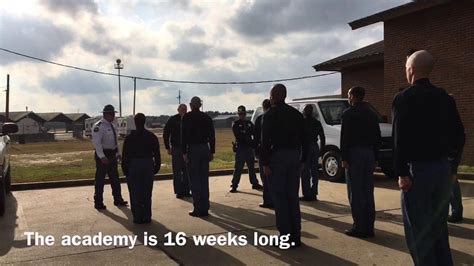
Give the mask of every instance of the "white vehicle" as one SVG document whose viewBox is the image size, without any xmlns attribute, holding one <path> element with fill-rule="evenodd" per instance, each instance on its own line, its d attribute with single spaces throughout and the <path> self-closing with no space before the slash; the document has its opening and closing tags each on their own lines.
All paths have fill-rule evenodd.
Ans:
<svg viewBox="0 0 474 266">
<path fill-rule="evenodd" d="M 85 120 L 85 136 L 87 137 L 91 137 L 92 135 L 92 128 L 95 123 L 101 119 L 102 119 L 102 116 L 95 116 L 97 117 L 92 117 Z"/>
<path fill-rule="evenodd" d="M 123 138 L 130 134 L 132 130 L 134 130 L 136 129 L 133 116 L 129 116 L 125 117 L 120 117 L 116 118 L 116 120 L 118 124 L 118 135 Z"/>
<path fill-rule="evenodd" d="M 320 152 L 321 156 L 321 166 L 323 175 L 330 181 L 338 181 L 344 178 L 344 170 L 342 166 L 340 148 L 341 118 L 343 111 L 349 107 L 348 100 L 337 96 L 331 97 L 317 97 L 311 98 L 295 99 L 287 104 L 302 112 L 307 105 L 313 105 L 314 117 L 320 121 L 324 130 L 326 141 L 326 145 L 323 151 Z M 393 177 L 392 150 L 392 125 L 386 122 L 384 118 L 372 107 L 374 112 L 379 116 L 380 126 L 382 138 L 382 143 L 377 160 L 377 162 L 386 176 Z M 256 118 L 262 113 L 262 108 L 258 106 L 252 117 L 253 124 Z"/>
</svg>

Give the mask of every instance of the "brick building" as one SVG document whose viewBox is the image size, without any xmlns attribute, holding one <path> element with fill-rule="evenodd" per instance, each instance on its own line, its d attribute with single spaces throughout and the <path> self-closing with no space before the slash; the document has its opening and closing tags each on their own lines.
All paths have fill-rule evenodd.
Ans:
<svg viewBox="0 0 474 266">
<path fill-rule="evenodd" d="M 405 75 L 405 64 L 407 51 L 414 50 L 426 49 L 436 58 L 436 63 L 430 79 L 434 84 L 447 90 L 456 100 L 461 117 L 466 129 L 466 144 L 463 159 L 463 164 L 474 165 L 474 109 L 472 105 L 474 98 L 473 92 L 474 76 L 474 1 L 462 0 L 436 0 L 434 1 L 416 1 L 374 14 L 349 23 L 353 30 L 379 22 L 384 22 L 384 41 L 373 44 L 339 57 L 314 66 L 317 71 L 341 71 L 342 94 L 346 95 L 349 88 L 356 85 L 368 87 L 367 98 L 383 115 L 390 116 L 392 99 L 400 89 L 408 87 Z"/>
</svg>

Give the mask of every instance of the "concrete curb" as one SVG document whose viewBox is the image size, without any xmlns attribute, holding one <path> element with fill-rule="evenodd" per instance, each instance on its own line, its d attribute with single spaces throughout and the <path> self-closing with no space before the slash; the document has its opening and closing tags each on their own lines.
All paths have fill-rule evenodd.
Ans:
<svg viewBox="0 0 474 266">
<path fill-rule="evenodd" d="M 78 180 L 51 181 L 43 182 L 17 183 L 11 185 L 12 191 L 35 190 L 41 189 L 60 188 L 70 187 L 87 186 L 93 186 L 95 181 L 94 179 L 80 179 Z M 223 169 L 221 170 L 211 170 L 209 173 L 210 176 L 233 175 L 233 169 Z M 155 175 L 154 180 L 171 180 L 173 177 L 171 173 L 167 174 L 161 174 Z M 127 183 L 124 176 L 120 178 L 120 183 Z M 248 169 L 244 169 L 242 173 L 248 173 Z M 110 183 L 108 178 L 106 178 L 106 184 Z"/>
<path fill-rule="evenodd" d="M 95 181 L 94 179 L 82 179 L 78 180 L 71 180 L 57 181 L 41 182 L 19 183 L 13 184 L 11 185 L 12 191 L 36 190 L 40 189 L 61 188 L 69 187 L 88 186 L 93 186 Z M 211 170 L 209 173 L 210 176 L 233 175 L 233 169 L 223 169 L 221 170 Z M 167 174 L 161 174 L 155 175 L 154 179 L 155 181 L 164 180 L 170 180 L 174 178 L 171 173 Z M 458 173 L 458 178 L 462 180 L 474 180 L 474 173 Z M 120 177 L 120 183 L 126 183 L 125 177 Z M 243 173 L 248 173 L 248 169 L 243 169 Z M 106 179 L 106 184 L 109 184 L 109 178 Z M 257 173 L 258 173 L 258 169 L 255 169 Z"/>
</svg>

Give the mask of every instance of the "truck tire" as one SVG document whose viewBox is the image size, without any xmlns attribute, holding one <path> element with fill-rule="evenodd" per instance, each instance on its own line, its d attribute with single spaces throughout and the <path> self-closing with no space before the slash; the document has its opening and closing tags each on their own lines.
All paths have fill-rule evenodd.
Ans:
<svg viewBox="0 0 474 266">
<path fill-rule="evenodd" d="M 344 170 L 342 167 L 342 161 L 339 152 L 335 151 L 329 151 L 324 154 L 322 161 L 322 172 L 326 179 L 327 179 L 332 182 L 338 182 L 343 180 L 345 173 L 344 175 Z"/>
<path fill-rule="evenodd" d="M 11 168 L 9 167 L 5 176 L 4 183 L 5 181 L 5 193 L 7 194 L 11 192 L 11 170 L 10 170 Z"/>
<path fill-rule="evenodd" d="M 3 182 L 3 180 L 0 180 L 0 217 L 3 217 L 5 212 L 6 204 L 6 195 L 5 188 Z"/>
</svg>

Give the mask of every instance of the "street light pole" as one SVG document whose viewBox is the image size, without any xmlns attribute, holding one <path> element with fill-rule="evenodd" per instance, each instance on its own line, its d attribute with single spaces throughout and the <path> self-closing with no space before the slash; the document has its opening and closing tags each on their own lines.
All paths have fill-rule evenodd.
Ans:
<svg viewBox="0 0 474 266">
<path fill-rule="evenodd" d="M 123 64 L 121 64 L 121 59 L 117 59 L 116 61 L 116 65 L 115 63 L 114 68 L 118 70 L 118 78 L 119 96 L 119 116 L 122 117 L 122 113 L 121 96 L 121 85 L 120 74 L 120 70 L 123 69 Z"/>
</svg>

